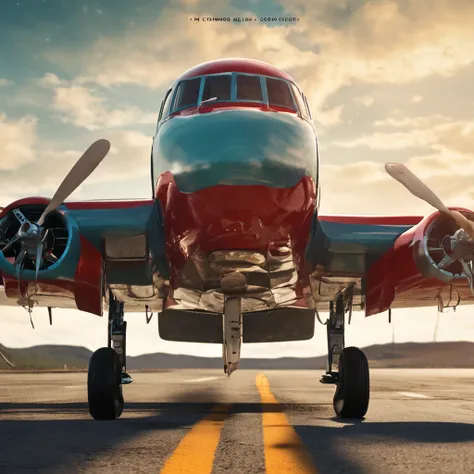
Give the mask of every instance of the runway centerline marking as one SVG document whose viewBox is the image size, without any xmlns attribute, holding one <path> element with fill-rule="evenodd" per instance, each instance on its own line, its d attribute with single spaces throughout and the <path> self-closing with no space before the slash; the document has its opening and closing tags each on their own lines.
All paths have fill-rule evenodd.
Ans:
<svg viewBox="0 0 474 474">
<path fill-rule="evenodd" d="M 189 380 L 185 380 L 184 382 L 190 383 L 194 383 L 208 381 L 215 380 L 221 377 L 219 377 L 213 376 L 215 377 L 205 377 Z"/>
<path fill-rule="evenodd" d="M 432 397 L 419 393 L 411 392 L 395 392 L 399 395 L 401 395 L 407 397 L 414 398 L 427 399 L 431 399 Z"/>
<path fill-rule="evenodd" d="M 178 446 L 166 461 L 159 474 L 167 474 L 190 473 L 197 474 L 211 474 L 213 466 L 216 450 L 219 442 L 222 429 L 229 414 L 230 405 L 216 405 L 208 415 L 196 424 L 184 437 Z"/>
<path fill-rule="evenodd" d="M 295 431 L 289 422 L 271 391 L 268 378 L 264 374 L 259 374 L 256 379 L 256 383 L 260 396 L 263 407 L 263 415 L 262 419 L 266 473 L 271 474 L 291 473 L 312 474 L 318 473 L 309 454 Z M 268 405 L 274 405 L 274 410 L 268 410 Z"/>
</svg>

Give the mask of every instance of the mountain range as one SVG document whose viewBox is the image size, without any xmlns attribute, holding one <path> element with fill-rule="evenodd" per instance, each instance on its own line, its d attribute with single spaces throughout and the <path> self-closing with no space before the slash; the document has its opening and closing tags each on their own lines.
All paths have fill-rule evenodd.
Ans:
<svg viewBox="0 0 474 474">
<path fill-rule="evenodd" d="M 419 343 L 408 343 L 373 345 L 363 349 L 369 360 L 370 367 L 375 368 L 395 367 L 400 368 L 474 368 L 474 343 L 461 341 L 455 342 Z M 28 348 L 14 349 L 5 347 L 0 344 L 0 370 L 82 370 L 87 369 L 89 360 L 92 353 L 89 349 L 83 347 L 56 345 L 41 345 Z M 188 368 L 222 368 L 222 360 L 218 358 L 212 358 L 162 353 L 154 353 L 127 357 L 127 370 L 183 369 Z M 240 369 L 286 369 L 290 370 L 305 369 L 326 369 L 326 356 L 305 358 L 288 357 L 272 359 L 259 359 L 251 358 L 241 360 Z M 2 355 L 14 364 L 15 368 L 11 369 L 4 359 Z"/>
</svg>

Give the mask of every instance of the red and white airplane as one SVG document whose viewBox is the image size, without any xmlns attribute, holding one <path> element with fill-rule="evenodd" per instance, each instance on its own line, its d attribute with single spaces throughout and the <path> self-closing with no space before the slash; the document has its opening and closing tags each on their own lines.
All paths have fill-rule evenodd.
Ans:
<svg viewBox="0 0 474 474">
<path fill-rule="evenodd" d="M 52 199 L 33 197 L 18 200 L 0 211 L 0 305 L 40 306 L 50 308 L 72 308 L 102 316 L 108 308 L 108 346 L 97 350 L 90 360 L 88 379 L 89 410 L 94 419 L 116 419 L 123 409 L 122 385 L 133 381 L 126 372 L 126 312 L 158 313 L 159 334 L 164 340 L 222 344 L 224 370 L 229 376 L 239 365 L 241 343 L 308 340 L 314 336 L 315 315 L 327 309 L 328 367 L 321 381 L 335 384 L 334 409 L 341 417 L 364 417 L 369 404 L 369 370 L 366 356 L 357 348 L 344 346 L 345 315 L 355 307 L 364 309 L 367 316 L 400 308 L 446 304 L 445 292 L 454 304 L 472 303 L 474 234 L 473 212 L 465 209 L 450 210 L 402 164 L 386 164 L 386 171 L 416 195 L 439 210 L 426 218 L 410 216 L 389 217 L 329 216 L 318 213 L 320 195 L 318 143 L 307 100 L 290 76 L 267 63 L 248 59 L 222 59 L 201 64 L 183 73 L 169 88 L 162 103 L 151 153 L 152 198 L 138 201 L 64 202 L 105 157 L 111 144 L 105 140 L 96 141 L 77 162 Z"/>
</svg>

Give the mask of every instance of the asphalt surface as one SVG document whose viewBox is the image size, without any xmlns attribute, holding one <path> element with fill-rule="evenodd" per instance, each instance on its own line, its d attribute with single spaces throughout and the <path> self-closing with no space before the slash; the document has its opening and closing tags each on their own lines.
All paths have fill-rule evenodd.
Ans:
<svg viewBox="0 0 474 474">
<path fill-rule="evenodd" d="M 417 370 L 380 369 L 371 371 L 371 403 L 364 421 L 335 419 L 332 406 L 333 387 L 318 383 L 320 371 L 266 371 L 264 375 L 256 371 L 237 371 L 228 379 L 218 370 L 190 370 L 133 374 L 135 382 L 124 388 L 126 407 L 120 420 L 99 422 L 90 419 L 87 406 L 86 374 L 0 374 L 0 473 L 52 472 L 63 473 L 263 473 L 454 473 L 474 473 L 474 370 Z"/>
</svg>

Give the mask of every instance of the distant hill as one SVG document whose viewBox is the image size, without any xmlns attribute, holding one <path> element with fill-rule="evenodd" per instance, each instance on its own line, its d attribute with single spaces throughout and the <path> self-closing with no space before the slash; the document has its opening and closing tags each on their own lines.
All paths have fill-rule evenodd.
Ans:
<svg viewBox="0 0 474 474">
<path fill-rule="evenodd" d="M 403 368 L 474 368 L 474 343 L 468 342 L 440 342 L 438 343 L 410 343 L 375 345 L 370 346 L 363 349 L 369 360 L 371 367 L 376 368 L 394 367 Z M 47 370 L 60 369 L 79 370 L 86 369 L 92 352 L 84 347 L 53 345 L 44 345 L 21 349 L 11 349 L 0 345 L 0 351 L 14 364 L 16 369 L 29 370 Z M 129 370 L 148 369 L 205 368 L 222 368 L 222 360 L 218 358 L 210 358 L 160 353 L 155 353 L 126 358 Z M 289 357 L 274 359 L 242 359 L 240 367 L 244 369 L 326 369 L 326 356 L 320 356 L 311 358 L 297 358 Z M 11 369 L 0 356 L 0 369 Z"/>
</svg>

